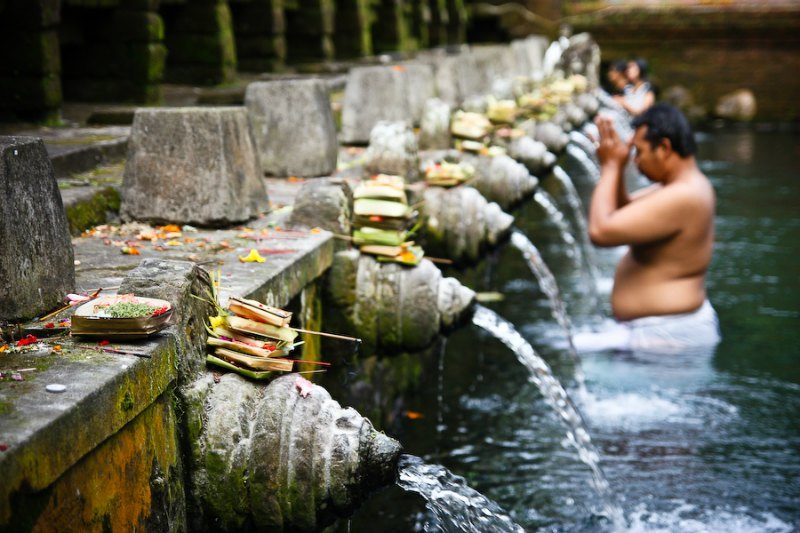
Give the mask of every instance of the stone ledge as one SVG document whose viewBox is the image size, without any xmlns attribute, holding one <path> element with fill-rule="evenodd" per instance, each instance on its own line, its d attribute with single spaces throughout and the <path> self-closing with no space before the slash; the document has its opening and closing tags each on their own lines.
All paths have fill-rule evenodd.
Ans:
<svg viewBox="0 0 800 533">
<path fill-rule="evenodd" d="M 145 352 L 150 358 L 109 354 L 97 350 L 95 341 L 64 340 L 60 353 L 42 352 L 41 359 L 31 362 L 35 355 L 5 354 L 0 359 L 0 371 L 38 366 L 44 369 L 25 373 L 26 382 L 0 381 L 0 443 L 8 447 L 0 453 L 0 524 L 5 524 L 11 515 L 11 497 L 15 491 L 35 492 L 47 488 L 79 460 L 116 432 L 165 392 L 176 379 L 176 332 L 171 328 L 149 341 L 115 346 Z M 223 302 L 232 294 L 254 297 L 282 307 L 330 266 L 333 254 L 333 237 L 329 232 L 307 233 L 298 238 L 287 238 L 272 230 L 276 238 L 266 238 L 257 243 L 237 237 L 241 229 L 203 230 L 192 234 L 195 238 L 206 237 L 215 241 L 230 241 L 232 248 L 213 255 L 216 264 L 206 268 L 221 271 L 223 288 L 220 295 Z M 80 261 L 76 274 L 78 290 L 119 285 L 125 275 L 145 257 L 186 260 L 186 251 L 168 249 L 162 252 L 143 248 L 140 256 L 123 255 L 118 247 L 103 244 L 103 239 L 84 237 L 73 239 L 76 260 Z M 265 255 L 266 263 L 240 263 L 237 257 L 251 248 L 292 249 L 291 253 Z M 264 230 L 282 221 L 274 215 L 253 221 L 248 227 L 254 232 Z M 67 385 L 67 391 L 60 394 L 46 393 L 45 386 L 51 382 Z"/>
</svg>

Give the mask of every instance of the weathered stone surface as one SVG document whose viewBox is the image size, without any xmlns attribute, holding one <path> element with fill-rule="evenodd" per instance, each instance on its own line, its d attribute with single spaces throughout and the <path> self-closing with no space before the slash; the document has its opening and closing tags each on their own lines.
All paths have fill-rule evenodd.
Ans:
<svg viewBox="0 0 800 533">
<path fill-rule="evenodd" d="M 72 247 L 62 201 L 51 164 L 43 143 L 40 139 L 21 137 L 0 137 L 0 236 L 0 320 L 14 321 L 33 317 L 53 308 L 62 302 L 67 293 L 74 290 L 75 278 Z"/>
<path fill-rule="evenodd" d="M 719 117 L 731 120 L 740 121 L 750 121 L 755 117 L 757 110 L 757 105 L 755 96 L 752 91 L 745 89 L 738 90 L 720 97 L 715 106 L 715 114 Z"/>
<path fill-rule="evenodd" d="M 481 250 L 488 245 L 496 244 L 510 229 L 514 218 L 505 212 L 494 202 L 489 203 L 475 188 L 464 186 L 447 189 L 431 186 L 425 190 L 423 207 L 426 217 L 426 244 L 430 245 L 433 254 L 441 254 L 457 262 L 478 261 Z"/>
<path fill-rule="evenodd" d="M 517 75 L 531 77 L 541 76 L 542 63 L 545 51 L 549 43 L 548 39 L 542 36 L 531 36 L 521 40 L 512 41 L 511 46 L 515 61 L 515 70 Z"/>
<path fill-rule="evenodd" d="M 132 128 L 122 190 L 121 216 L 126 220 L 137 220 L 158 223 L 184 223 L 202 226 L 221 226 L 245 221 L 268 209 L 268 199 L 258 168 L 244 108 L 191 108 L 137 109 Z"/>
<path fill-rule="evenodd" d="M 409 122 L 395 122 L 381 121 L 376 124 L 371 133 L 369 145 L 365 155 L 367 171 L 373 174 L 383 173 L 403 176 L 409 182 L 415 182 L 419 177 L 419 162 L 417 141 Z"/>
<path fill-rule="evenodd" d="M 439 98 L 453 106 L 458 106 L 468 96 L 484 93 L 483 86 L 484 79 L 480 76 L 474 56 L 469 50 L 465 50 L 457 55 L 438 56 L 428 55 L 427 60 L 434 64 L 436 80 L 436 90 Z"/>
<path fill-rule="evenodd" d="M 410 123 L 414 120 L 409 100 L 410 89 L 408 73 L 404 70 L 388 66 L 370 66 L 350 69 L 343 104 L 341 138 L 342 143 L 365 143 L 369 140 L 372 129 L 379 121 L 405 121 Z"/>
<path fill-rule="evenodd" d="M 531 133 L 534 140 L 544 143 L 548 150 L 555 153 L 560 153 L 566 146 L 569 141 L 569 137 L 560 126 L 552 122 L 541 122 L 536 124 Z"/>
<path fill-rule="evenodd" d="M 260 82 L 249 84 L 245 96 L 245 102 L 261 169 L 266 175 L 281 176 L 301 176 L 306 177 L 330 175 L 336 168 L 338 149 L 334 119 L 330 104 L 330 98 L 326 83 L 317 79 Z"/>
<path fill-rule="evenodd" d="M 601 54 L 599 47 L 589 33 L 580 33 L 570 37 L 566 48 L 563 52 L 561 57 L 560 66 L 563 72 L 568 76 L 572 74 L 579 74 L 585 76 L 588 82 L 588 87 L 592 89 L 599 86 L 599 75 Z"/>
<path fill-rule="evenodd" d="M 538 184 L 538 179 L 530 174 L 528 170 L 524 165 L 505 155 L 493 157 L 479 156 L 476 166 L 476 178 L 472 185 L 489 201 L 498 203 L 502 208 L 508 208 L 533 193 Z"/>
<path fill-rule="evenodd" d="M 433 98 L 426 101 L 420 125 L 419 140 L 419 149 L 426 150 L 445 149 L 449 148 L 451 143 L 450 122 L 450 118 L 452 110 L 451 106 L 444 101 L 437 98 Z"/>
<path fill-rule="evenodd" d="M 400 65 L 405 69 L 408 79 L 408 90 L 409 88 L 408 100 L 411 111 L 412 121 L 415 126 L 420 124 L 426 101 L 436 96 L 436 91 L 434 71 L 433 67 L 427 64 L 419 62 L 407 62 Z"/>
<path fill-rule="evenodd" d="M 374 489 L 393 481 L 401 448 L 398 442 L 376 431 L 370 422 L 352 409 L 344 409 L 321 387 L 313 385 L 305 398 L 301 396 L 296 385 L 297 373 L 280 377 L 265 387 L 245 380 L 234 374 L 225 374 L 216 384 L 210 375 L 196 383 L 190 394 L 196 418 L 190 426 L 196 430 L 191 434 L 193 471 L 190 521 L 195 529 L 207 529 L 210 523 L 224 530 L 259 529 L 318 530 L 329 524 L 338 516 L 345 516 Z"/>
<path fill-rule="evenodd" d="M 516 70 L 513 52 L 508 45 L 482 45 L 480 46 L 472 46 L 470 50 L 473 57 L 478 78 L 478 92 L 483 94 L 491 92 L 494 83 L 499 80 L 509 80 L 514 77 Z"/>
<path fill-rule="evenodd" d="M 370 256 L 359 254 L 355 249 L 336 253 L 331 270 L 327 291 L 333 304 L 342 308 L 345 326 L 363 339 L 367 351 L 378 348 L 391 351 L 420 349 L 429 345 L 441 330 L 454 324 L 474 301 L 474 293 L 453 278 L 443 278 L 441 273 L 429 260 L 423 260 L 418 266 L 411 268 L 391 263 L 380 263 Z"/>
<path fill-rule="evenodd" d="M 529 137 L 522 137 L 512 142 L 509 147 L 509 155 L 524 165 L 533 174 L 540 175 L 555 164 L 556 160 L 556 156 L 552 153 L 548 151 L 546 145 L 542 142 L 534 140 Z"/>
<path fill-rule="evenodd" d="M 353 197 L 351 188 L 345 180 L 325 178 L 305 182 L 296 197 L 291 216 L 288 223 L 290 227 L 312 228 L 318 227 L 340 235 L 349 235 L 351 231 L 351 222 L 353 207 Z"/>
<path fill-rule="evenodd" d="M 178 334 L 176 338 L 179 349 L 184 356 L 177 361 L 179 381 L 183 383 L 192 379 L 205 368 L 205 325 L 208 316 L 213 316 L 216 312 L 210 303 L 212 286 L 208 273 L 194 263 L 186 261 L 151 259 L 144 259 L 137 267 L 130 271 L 118 289 L 119 294 L 133 293 L 138 296 L 165 299 L 173 304 L 173 315 L 170 319 L 170 323 L 176 325 Z"/>
</svg>

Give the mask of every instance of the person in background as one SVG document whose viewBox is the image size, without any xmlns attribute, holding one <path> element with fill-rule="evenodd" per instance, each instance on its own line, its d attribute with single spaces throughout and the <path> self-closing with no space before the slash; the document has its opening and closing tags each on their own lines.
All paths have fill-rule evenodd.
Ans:
<svg viewBox="0 0 800 533">
<path fill-rule="evenodd" d="M 630 114 L 635 117 L 641 114 L 649 108 L 655 103 L 655 94 L 651 85 L 647 78 L 648 65 L 646 61 L 640 58 L 628 61 L 625 70 L 625 74 L 628 84 L 623 95 L 614 99 Z"/>
<path fill-rule="evenodd" d="M 625 94 L 627 86 L 629 85 L 626 72 L 627 68 L 626 62 L 622 60 L 618 60 L 611 63 L 607 71 L 607 79 L 610 85 L 612 95 L 617 95 L 621 96 Z"/>
<path fill-rule="evenodd" d="M 675 107 L 661 103 L 651 107 L 632 122 L 635 132 L 630 142 L 621 141 L 609 117 L 599 116 L 596 121 L 600 135 L 597 153 L 601 168 L 601 175 L 592 196 L 589 212 L 589 237 L 596 246 L 607 247 L 627 245 L 629 249 L 617 266 L 611 298 L 612 313 L 618 322 L 606 331 L 575 335 L 575 346 L 582 351 L 611 349 L 673 352 L 690 348 L 714 347 L 720 339 L 716 313 L 706 297 L 705 278 L 712 256 L 714 237 L 715 194 L 711 184 L 699 168 L 695 159 L 696 145 L 686 117 Z M 635 162 L 639 170 L 654 184 L 630 195 L 626 190 L 623 173 L 632 148 L 635 152 Z"/>
</svg>

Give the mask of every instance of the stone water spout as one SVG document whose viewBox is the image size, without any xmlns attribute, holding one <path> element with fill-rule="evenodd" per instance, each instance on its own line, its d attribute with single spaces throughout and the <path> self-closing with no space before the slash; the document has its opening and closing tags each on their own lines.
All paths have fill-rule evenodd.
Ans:
<svg viewBox="0 0 800 533">
<path fill-rule="evenodd" d="M 351 408 L 344 408 L 330 397 L 327 391 L 293 374 L 280 377 L 265 387 L 247 381 L 235 374 L 225 374 L 216 383 L 212 374 L 207 374 L 187 391 L 191 456 L 191 479 L 193 499 L 189 505 L 191 529 L 204 530 L 287 529 L 308 531 L 321 529 L 334 521 L 337 516 L 345 516 L 373 490 L 394 481 L 401 447 L 397 441 L 375 430 L 370 422 Z"/>
<path fill-rule="evenodd" d="M 382 347 L 388 350 L 415 350 L 427 347 L 441 330 L 454 326 L 474 301 L 474 292 L 453 278 L 445 278 L 430 261 L 424 260 L 416 267 L 410 268 L 390 263 L 381 263 L 369 256 L 360 254 L 357 250 L 346 250 L 336 254 L 329 274 L 328 293 L 332 303 L 341 310 L 340 314 L 349 329 L 357 334 L 369 347 Z"/>
<path fill-rule="evenodd" d="M 497 203 L 489 202 L 474 188 L 462 186 L 450 189 L 430 187 L 425 190 L 423 207 L 426 223 L 426 244 L 434 254 L 443 254 L 448 258 L 458 262 L 479 260 L 481 249 L 497 244 L 510 230 L 514 218 L 503 211 Z"/>
<path fill-rule="evenodd" d="M 475 179 L 472 184 L 488 201 L 495 202 L 504 209 L 511 207 L 532 194 L 538 185 L 539 180 L 529 172 L 526 166 L 505 155 L 494 156 L 496 157 L 482 156 L 475 157 L 476 165 Z"/>
</svg>

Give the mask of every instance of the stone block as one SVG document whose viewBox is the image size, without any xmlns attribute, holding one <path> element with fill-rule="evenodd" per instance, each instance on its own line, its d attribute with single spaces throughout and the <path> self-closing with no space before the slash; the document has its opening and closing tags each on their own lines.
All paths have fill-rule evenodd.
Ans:
<svg viewBox="0 0 800 533">
<path fill-rule="evenodd" d="M 449 148 L 451 143 L 450 122 L 452 107 L 441 99 L 433 98 L 426 101 L 420 125 L 419 140 L 419 145 L 421 150 L 444 149 Z"/>
<path fill-rule="evenodd" d="M 67 293 L 74 290 L 75 278 L 72 247 L 61 197 L 50 161 L 43 143 L 40 139 L 21 137 L 0 137 L 0 189 L 2 196 L 0 203 L 0 314 L 0 320 L 18 320 L 31 318 L 52 309 L 62 302 Z"/>
<path fill-rule="evenodd" d="M 737 121 L 750 121 L 755 117 L 757 110 L 757 105 L 755 95 L 748 89 L 741 89 L 727 94 L 719 98 L 715 106 L 714 111 L 716 116 L 727 119 Z"/>
<path fill-rule="evenodd" d="M 401 65 L 406 71 L 408 78 L 409 92 L 408 99 L 411 110 L 412 119 L 415 126 L 419 125 L 421 120 L 426 101 L 436 96 L 435 78 L 433 67 L 423 63 L 409 62 Z"/>
<path fill-rule="evenodd" d="M 417 141 L 409 123 L 401 121 L 397 122 L 382 121 L 377 123 L 371 132 L 369 146 L 365 154 L 366 162 L 365 166 L 367 171 L 372 174 L 389 174 L 403 176 L 409 183 L 419 180 L 419 162 Z"/>
<path fill-rule="evenodd" d="M 2 13 L 2 18 L 8 20 L 14 20 L 13 26 L 15 30 L 34 30 L 53 27 L 59 24 L 60 20 L 61 4 L 61 0 L 6 0 L 6 4 L 5 9 Z"/>
<path fill-rule="evenodd" d="M 352 192 L 346 181 L 330 179 L 308 180 L 301 188 L 296 197 L 291 216 L 288 223 L 289 227 L 298 228 L 311 228 L 318 227 L 340 235 L 349 235 L 351 231 L 351 222 L 353 207 L 353 199 Z"/>
<path fill-rule="evenodd" d="M 326 84 L 318 79 L 259 82 L 248 85 L 245 96 L 245 103 L 261 169 L 265 174 L 275 176 L 302 176 L 306 177 L 330 175 L 336 168 L 338 152 L 335 123 L 330 104 L 330 97 Z"/>
<path fill-rule="evenodd" d="M 267 209 L 268 199 L 258 167 L 244 108 L 186 108 L 137 110 L 132 127 L 122 191 L 121 216 L 127 220 L 138 220 L 160 223 L 172 222 L 205 226 L 221 226 L 247 221 Z"/>
<path fill-rule="evenodd" d="M 341 141 L 350 144 L 366 143 L 374 126 L 380 121 L 404 121 L 411 123 L 413 119 L 409 102 L 409 79 L 406 71 L 388 66 L 370 66 L 350 69 L 343 103 Z"/>
</svg>

